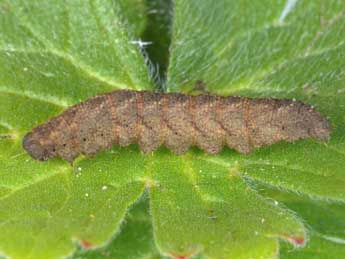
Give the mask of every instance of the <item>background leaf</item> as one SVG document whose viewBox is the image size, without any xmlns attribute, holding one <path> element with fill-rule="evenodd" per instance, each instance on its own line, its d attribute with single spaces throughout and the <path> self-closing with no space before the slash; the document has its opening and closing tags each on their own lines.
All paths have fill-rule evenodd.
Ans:
<svg viewBox="0 0 345 259">
<path fill-rule="evenodd" d="M 198 92 L 208 91 L 223 95 L 234 94 L 299 99 L 316 106 L 317 110 L 330 117 L 334 129 L 331 141 L 326 144 L 310 140 L 289 144 L 282 143 L 259 150 L 247 157 L 228 149 L 216 156 L 209 156 L 194 148 L 182 156 L 175 156 L 163 147 L 153 154 L 142 155 L 136 146 L 105 151 L 93 158 L 80 157 L 73 167 L 58 159 L 43 163 L 35 162 L 21 149 L 21 140 L 24 133 L 68 106 L 95 94 L 119 88 L 140 89 L 153 89 L 144 49 L 138 47 L 141 38 L 154 44 L 146 49 L 153 58 L 151 62 L 166 66 L 167 48 L 170 33 L 168 29 L 171 17 L 164 18 L 162 27 L 156 26 L 162 19 L 149 12 L 155 6 L 162 9 L 162 16 L 167 15 L 170 5 L 160 1 L 146 2 L 136 0 L 124 1 L 14 1 L 0 0 L 0 9 L 0 208 L 0 252 L 15 258 L 56 258 L 71 253 L 78 247 L 78 251 L 72 258 L 162 258 L 166 256 L 185 258 L 194 255 L 198 258 L 276 258 L 282 246 L 281 257 L 313 258 L 319 256 L 337 256 L 343 252 L 344 228 L 342 221 L 344 213 L 344 100 L 343 90 L 344 72 L 344 4 L 340 1 L 274 0 L 252 1 L 175 0 L 169 65 L 166 85 L 167 91 Z M 303 245 L 308 238 L 310 242 L 302 249 L 294 249 L 287 241 L 295 246 Z M 128 207 L 132 208 L 123 222 Z M 90 252 L 83 249 L 96 248 Z M 141 202 L 133 205 L 141 197 Z"/>
</svg>

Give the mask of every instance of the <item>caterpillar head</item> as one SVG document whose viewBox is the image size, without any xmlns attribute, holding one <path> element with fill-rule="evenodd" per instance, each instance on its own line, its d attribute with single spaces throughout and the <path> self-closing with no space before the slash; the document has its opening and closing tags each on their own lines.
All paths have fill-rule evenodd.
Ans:
<svg viewBox="0 0 345 259">
<path fill-rule="evenodd" d="M 45 132 L 41 130 L 33 130 L 33 131 L 25 135 L 25 136 L 22 143 L 23 147 L 30 155 L 33 158 L 40 161 L 44 161 L 48 160 L 48 159 L 56 156 L 56 149 L 55 145 L 49 137 L 49 135 L 43 133 Z"/>
</svg>

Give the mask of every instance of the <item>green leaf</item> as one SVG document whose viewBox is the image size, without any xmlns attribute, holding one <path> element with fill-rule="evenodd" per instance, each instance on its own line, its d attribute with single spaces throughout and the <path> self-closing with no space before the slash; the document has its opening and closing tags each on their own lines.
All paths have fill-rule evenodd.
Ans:
<svg viewBox="0 0 345 259">
<path fill-rule="evenodd" d="M 148 73 L 141 55 L 130 41 L 132 36 L 126 23 L 122 20 L 120 6 L 115 1 L 71 1 L 67 3 L 56 1 L 19 1 L 1 1 L 1 36 L 0 40 L 1 50 L 0 60 L 2 65 L 0 71 L 1 91 L 8 93 L 33 97 L 37 99 L 47 101 L 59 106 L 66 106 L 98 93 L 118 88 L 145 89 L 152 88 L 148 77 Z"/>
<path fill-rule="evenodd" d="M 345 224 L 344 220 L 345 216 L 345 204 L 342 202 L 327 200 L 317 200 L 298 194 L 291 192 L 286 192 L 258 184 L 255 188 L 259 191 L 260 194 L 268 197 L 286 206 L 298 214 L 312 231 L 324 236 L 334 237 L 334 239 L 341 239 L 345 240 Z"/>
<path fill-rule="evenodd" d="M 156 248 L 153 237 L 151 220 L 149 213 L 149 203 L 148 196 L 144 195 L 140 200 L 140 201 L 133 206 L 128 213 L 121 227 L 121 234 L 115 236 L 115 237 L 107 246 L 93 250 L 86 250 L 81 247 L 71 258 L 96 259 L 111 258 L 132 259 L 147 258 L 154 259 L 165 258 L 160 255 Z"/>
<path fill-rule="evenodd" d="M 344 54 L 344 4 L 340 1 L 289 1 L 175 0 L 173 26 L 167 82 L 167 91 L 196 92 L 203 86 L 205 90 L 222 95 L 237 94 L 252 96 L 285 97 L 300 99 L 313 105 L 330 119 L 334 127 L 331 141 L 327 144 L 309 140 L 290 144 L 282 143 L 262 149 L 246 157 L 228 149 L 216 156 L 210 156 L 196 149 L 177 157 L 163 147 L 152 154 L 142 155 L 136 146 L 105 151 L 92 158 L 80 157 L 72 166 L 58 159 L 43 163 L 31 160 L 21 147 L 22 136 L 33 127 L 71 105 L 99 93 L 121 88 L 136 89 L 153 89 L 153 84 L 140 49 L 133 42 L 150 27 L 142 16 L 144 1 L 139 1 L 138 11 L 130 10 L 131 6 L 127 1 L 95 0 L 86 1 L 0 0 L 0 233 L 0 252 L 13 258 L 58 258 L 72 253 L 77 247 L 98 248 L 94 254 L 80 251 L 80 256 L 134 258 L 171 256 L 177 258 L 186 258 L 194 254 L 199 258 L 276 258 L 279 253 L 279 242 L 284 239 L 296 246 L 302 246 L 312 232 L 311 243 L 306 249 L 325 244 L 327 250 L 337 246 L 336 241 L 343 238 L 331 224 L 331 216 L 325 227 L 330 231 L 323 231 L 316 215 L 310 218 L 311 231 L 303 224 L 308 210 L 291 204 L 294 200 L 289 196 L 284 204 L 257 189 L 259 184 L 303 195 L 302 200 L 311 197 L 316 204 L 315 210 L 325 213 L 328 202 L 343 202 L 345 197 L 344 182 L 345 151 L 344 124 Z M 140 219 L 144 209 L 137 208 L 128 214 L 127 223 L 121 224 L 129 207 L 141 197 L 145 189 L 149 197 L 149 218 Z M 138 243 L 136 229 L 142 232 L 143 243 Z M 283 256 L 287 255 L 293 247 L 284 245 Z M 339 206 L 339 216 L 343 215 L 344 207 Z"/>
<path fill-rule="evenodd" d="M 303 220 L 308 229 L 309 237 L 309 241 L 303 249 L 292 249 L 287 246 L 286 243 L 281 243 L 281 258 L 337 258 L 345 252 L 345 224 L 344 220 L 345 216 L 345 204 L 342 202 L 316 200 L 291 192 L 286 192 L 258 184 L 254 187 L 259 191 L 260 194 L 275 200 L 276 203 L 282 206 L 286 206 L 297 213 Z"/>
<path fill-rule="evenodd" d="M 170 152 L 162 152 L 156 153 L 155 160 L 151 166 L 152 176 L 155 181 L 148 183 L 151 187 L 149 191 L 151 200 L 151 211 L 156 241 L 161 250 L 177 258 L 187 257 L 202 252 L 212 258 L 245 258 L 262 256 L 266 258 L 275 258 L 278 252 L 278 245 L 277 238 L 286 238 L 296 245 L 300 245 L 304 242 L 305 230 L 297 218 L 290 212 L 280 208 L 258 195 L 238 175 L 235 163 L 228 166 L 220 165 L 208 159 L 209 157 L 196 151 L 183 156 L 171 156 Z"/>
<path fill-rule="evenodd" d="M 120 5 L 121 9 L 121 13 L 124 19 L 122 20 L 126 21 L 127 18 L 127 22 L 126 24 L 127 28 L 130 27 L 131 31 L 133 31 L 135 36 L 139 38 L 143 34 L 146 29 L 148 21 L 146 13 L 147 11 L 147 4 L 145 0 L 117 0 L 117 3 Z"/>
<path fill-rule="evenodd" d="M 345 252 L 344 239 L 340 238 L 344 236 L 344 223 L 345 211 L 343 203 L 332 203 L 328 202 L 311 200 L 305 197 L 290 193 L 283 192 L 273 188 L 268 189 L 261 185 L 255 186 L 260 192 L 260 194 L 275 200 L 275 202 L 292 209 L 302 216 L 305 223 L 309 227 L 310 239 L 306 246 L 301 249 L 293 249 L 285 242 L 281 242 L 281 258 L 336 258 Z M 113 241 L 103 248 L 89 251 L 81 250 L 76 253 L 73 258 L 128 258 L 164 258 L 159 255 L 153 243 L 153 236 L 146 194 L 138 204 L 134 208 L 130 210 L 126 219 L 126 223 L 122 228 L 121 235 L 116 236 Z M 130 249 L 127 245 L 131 242 L 135 242 L 136 249 Z M 198 259 L 205 258 L 200 255 L 192 258 Z"/>
</svg>

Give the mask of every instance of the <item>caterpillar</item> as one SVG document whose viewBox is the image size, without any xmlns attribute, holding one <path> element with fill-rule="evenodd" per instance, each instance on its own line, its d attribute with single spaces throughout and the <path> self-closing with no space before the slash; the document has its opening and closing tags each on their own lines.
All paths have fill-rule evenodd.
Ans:
<svg viewBox="0 0 345 259">
<path fill-rule="evenodd" d="M 91 156 L 102 150 L 107 149 L 114 145 L 127 146 L 136 142 L 144 153 L 152 152 L 160 146 L 164 145 L 176 154 L 181 154 L 187 151 L 190 146 L 196 146 L 210 154 L 216 154 L 222 150 L 223 146 L 227 146 L 243 154 L 248 154 L 254 149 L 281 141 L 293 142 L 300 139 L 313 138 L 325 141 L 330 138 L 330 125 L 327 119 L 314 110 L 312 106 L 294 100 L 266 98 L 256 99 L 230 96 L 226 97 L 205 94 L 194 96 L 176 93 L 161 93 L 145 91 L 118 90 L 96 96 L 69 108 L 60 115 L 37 127 L 25 135 L 23 142 L 23 147 L 34 159 L 43 161 L 57 156 L 71 163 L 81 154 Z"/>
</svg>

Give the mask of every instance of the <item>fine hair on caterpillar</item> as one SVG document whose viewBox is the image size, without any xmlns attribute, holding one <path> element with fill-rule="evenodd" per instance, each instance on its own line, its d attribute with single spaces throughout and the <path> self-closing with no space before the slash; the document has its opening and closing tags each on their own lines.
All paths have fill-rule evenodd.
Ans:
<svg viewBox="0 0 345 259">
<path fill-rule="evenodd" d="M 81 154 L 91 156 L 102 150 L 107 149 L 114 145 L 127 146 L 136 142 L 144 153 L 151 152 L 164 145 L 176 154 L 181 154 L 187 151 L 190 146 L 196 146 L 210 154 L 216 154 L 221 151 L 223 147 L 227 146 L 243 154 L 248 154 L 254 149 L 281 141 L 292 142 L 300 139 L 313 138 L 325 141 L 330 138 L 330 125 L 326 118 L 321 115 L 310 106 L 299 101 L 265 98 L 255 99 L 243 97 L 225 97 L 213 95 L 200 95 L 194 96 L 175 93 L 160 93 L 145 91 L 117 90 L 112 92 L 96 96 L 69 108 L 56 117 L 52 118 L 45 123 L 35 128 L 23 138 L 23 148 L 35 159 L 43 161 L 53 157 L 60 157 L 72 163 L 77 156 Z"/>
</svg>

